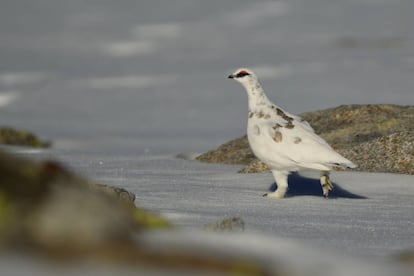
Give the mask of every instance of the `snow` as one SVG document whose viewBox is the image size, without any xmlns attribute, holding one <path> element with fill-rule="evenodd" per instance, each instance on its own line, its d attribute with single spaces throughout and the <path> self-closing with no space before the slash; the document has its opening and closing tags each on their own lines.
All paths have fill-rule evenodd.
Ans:
<svg viewBox="0 0 414 276">
<path fill-rule="evenodd" d="M 5 92 L 0 92 L 0 107 L 6 106 L 12 103 L 18 96 L 18 92 L 16 91 L 9 91 Z"/>
<path fill-rule="evenodd" d="M 320 275 L 404 275 L 400 267 L 390 261 L 392 256 L 414 247 L 414 201 L 413 176 L 380 173 L 346 172 L 333 172 L 331 178 L 335 188 L 328 199 L 323 198 L 318 175 L 310 173 L 290 176 L 290 189 L 285 199 L 272 199 L 261 197 L 273 181 L 271 174 L 243 174 L 237 173 L 241 166 L 214 164 L 206 164 L 165 155 L 145 155 L 139 156 L 128 154 L 110 155 L 99 152 L 89 153 L 51 149 L 36 153 L 19 148 L 16 153 L 34 158 L 56 158 L 74 170 L 99 182 L 128 189 L 136 194 L 136 205 L 161 213 L 181 229 L 172 233 L 151 233 L 137 237 L 140 241 L 155 247 L 163 246 L 181 252 L 185 249 L 235 256 L 247 256 L 271 267 L 277 263 L 294 270 L 297 275 L 305 275 L 313 268 Z M 245 223 L 245 233 L 222 234 L 200 232 L 203 225 L 232 216 L 241 217 Z M 68 272 L 91 268 L 69 268 Z M 48 266 L 39 268 L 41 275 Z"/>
<path fill-rule="evenodd" d="M 205 224 L 231 216 L 239 216 L 245 221 L 248 232 L 298 240 L 324 247 L 336 248 L 353 255 L 388 256 L 403 250 L 414 247 L 414 204 L 412 200 L 414 193 L 413 177 L 406 175 L 352 172 L 333 172 L 331 178 L 335 188 L 327 201 L 323 198 L 318 175 L 310 173 L 299 176 L 291 176 L 288 197 L 282 200 L 263 198 L 262 194 L 267 191 L 273 182 L 272 174 L 238 174 L 239 166 L 202 164 L 195 161 L 177 159 L 172 156 L 130 157 L 98 157 L 99 162 L 86 164 L 84 160 L 79 161 L 69 156 L 63 159 L 72 167 L 103 183 L 126 188 L 137 195 L 136 205 L 160 212 L 176 224 L 186 229 L 199 229 Z"/>
<path fill-rule="evenodd" d="M 288 239 L 283 239 L 266 236 L 261 236 L 242 233 L 221 235 L 206 233 L 184 231 L 177 232 L 172 235 L 161 232 L 144 235 L 139 241 L 150 245 L 155 248 L 173 250 L 179 252 L 195 250 L 198 252 L 204 250 L 215 256 L 222 256 L 231 255 L 241 257 L 250 260 L 254 260 L 265 267 L 269 267 L 274 271 L 278 272 L 282 271 L 288 275 L 390 275 L 403 275 L 404 270 L 387 261 L 381 262 L 377 260 L 372 260 L 366 263 L 366 259 L 360 259 L 344 255 L 337 252 L 328 250 L 322 251 L 316 247 L 304 245 Z"/>
</svg>

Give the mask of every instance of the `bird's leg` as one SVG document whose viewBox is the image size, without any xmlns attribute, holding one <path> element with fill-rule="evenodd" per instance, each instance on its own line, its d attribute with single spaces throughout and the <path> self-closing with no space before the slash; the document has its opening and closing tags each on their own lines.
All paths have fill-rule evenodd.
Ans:
<svg viewBox="0 0 414 276">
<path fill-rule="evenodd" d="M 320 181 L 322 188 L 324 197 L 327 198 L 329 193 L 329 192 L 333 190 L 333 186 L 329 178 L 329 172 L 327 171 L 322 171 L 320 175 Z"/>
<path fill-rule="evenodd" d="M 277 198 L 284 198 L 285 195 L 288 188 L 288 175 L 289 173 L 285 171 L 278 171 L 272 170 L 272 173 L 277 185 L 277 187 L 276 191 L 267 193 L 263 195 L 264 197 Z"/>
</svg>

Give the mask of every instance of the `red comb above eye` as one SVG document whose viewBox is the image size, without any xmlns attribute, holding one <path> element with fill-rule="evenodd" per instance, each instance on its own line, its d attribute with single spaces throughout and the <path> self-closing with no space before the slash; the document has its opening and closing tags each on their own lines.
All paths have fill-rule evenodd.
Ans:
<svg viewBox="0 0 414 276">
<path fill-rule="evenodd" d="M 236 76 L 238 78 L 242 78 L 242 77 L 250 75 L 251 74 L 246 71 L 246 70 L 242 70 L 238 72 Z"/>
</svg>

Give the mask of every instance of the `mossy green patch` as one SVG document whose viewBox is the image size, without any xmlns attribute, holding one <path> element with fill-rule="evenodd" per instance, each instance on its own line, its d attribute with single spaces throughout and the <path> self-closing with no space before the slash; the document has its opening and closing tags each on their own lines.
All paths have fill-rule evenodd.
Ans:
<svg viewBox="0 0 414 276">
<path fill-rule="evenodd" d="M 39 139 L 36 135 L 32 133 L 27 131 L 17 130 L 13 128 L 9 127 L 2 127 L 4 128 L 0 128 L 0 144 L 12 145 L 25 146 L 39 148 L 46 148 L 51 146 L 50 142 Z"/>
<path fill-rule="evenodd" d="M 6 196 L 3 192 L 0 192 L 0 229 L 4 224 L 9 216 L 10 205 L 9 201 Z"/>
<path fill-rule="evenodd" d="M 138 208 L 135 208 L 134 213 L 134 217 L 138 225 L 145 227 L 143 228 L 152 229 L 168 229 L 173 228 L 173 225 L 167 220 L 160 215 Z"/>
<path fill-rule="evenodd" d="M 390 119 L 385 121 L 377 125 L 379 130 L 382 131 L 386 132 L 387 131 L 398 126 L 400 123 L 401 122 L 394 118 L 392 118 Z"/>
<path fill-rule="evenodd" d="M 14 207 L 12 203 L 5 193 L 4 193 L 0 191 L 0 243 L 4 242 L 5 240 L 8 236 L 13 227 L 9 226 L 13 225 L 13 221 L 16 216 L 16 212 Z"/>
<path fill-rule="evenodd" d="M 70 241 L 78 246 L 83 243 L 88 244 L 97 241 L 111 241 L 116 237 L 124 238 L 136 231 L 147 229 L 171 228 L 172 224 L 162 217 L 154 213 L 137 208 L 134 203 L 136 195 L 123 189 L 98 184 L 78 176 L 54 161 L 37 162 L 15 156 L 9 153 L 0 151 L 0 241 L 20 242 L 22 237 L 28 237 L 29 241 L 39 244 L 47 245 L 56 241 Z"/>
</svg>

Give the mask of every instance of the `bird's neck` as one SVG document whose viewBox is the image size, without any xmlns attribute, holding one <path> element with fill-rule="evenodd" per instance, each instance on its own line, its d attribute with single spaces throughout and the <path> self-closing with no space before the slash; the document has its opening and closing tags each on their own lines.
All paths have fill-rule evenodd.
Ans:
<svg viewBox="0 0 414 276">
<path fill-rule="evenodd" d="M 257 80 L 256 82 L 252 83 L 248 83 L 244 84 L 244 86 L 247 92 L 248 96 L 249 106 L 249 110 L 253 112 L 263 108 L 263 106 L 264 106 L 268 105 L 269 101 L 261 85 Z"/>
</svg>

